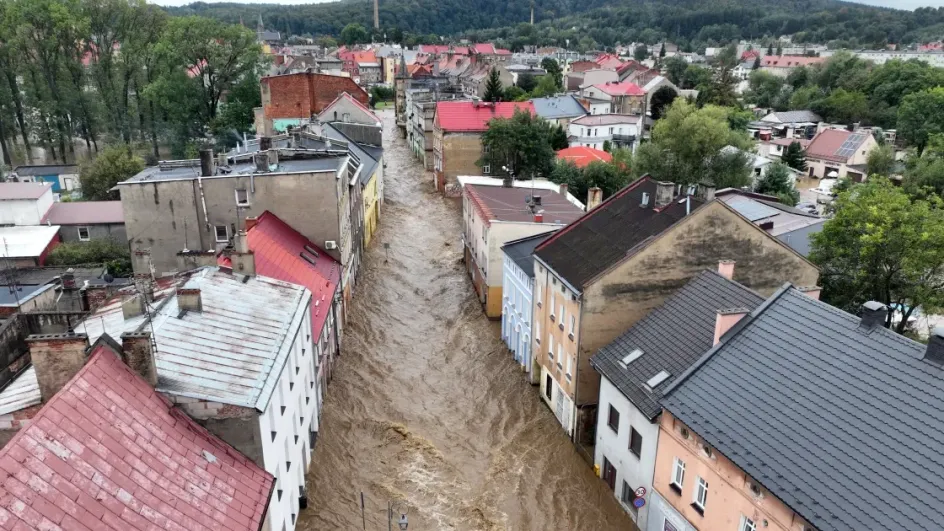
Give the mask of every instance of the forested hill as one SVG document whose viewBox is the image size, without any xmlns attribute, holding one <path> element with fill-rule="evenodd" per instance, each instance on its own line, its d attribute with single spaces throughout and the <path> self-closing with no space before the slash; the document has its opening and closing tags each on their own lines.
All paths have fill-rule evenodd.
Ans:
<svg viewBox="0 0 944 531">
<path fill-rule="evenodd" d="M 525 44 L 564 44 L 569 38 L 572 45 L 588 37 L 601 46 L 638 40 L 653 41 L 665 37 L 685 43 L 708 45 L 736 39 L 790 34 L 809 42 L 841 41 L 840 45 L 870 47 L 891 43 L 907 43 L 941 37 L 944 32 L 944 8 L 922 8 L 912 12 L 879 8 L 831 0 L 535 0 L 537 27 L 529 29 L 518 26 L 529 19 L 530 3 L 526 0 L 380 0 L 381 25 L 386 30 L 422 41 L 424 35 L 461 35 L 474 38 L 504 39 L 509 46 Z M 345 25 L 354 22 L 370 28 L 372 24 L 372 3 L 368 0 L 345 0 L 340 2 L 289 6 L 229 3 L 215 4 L 197 3 L 169 10 L 173 15 L 197 14 L 254 27 L 261 12 L 267 28 L 293 35 L 338 35 Z"/>
</svg>

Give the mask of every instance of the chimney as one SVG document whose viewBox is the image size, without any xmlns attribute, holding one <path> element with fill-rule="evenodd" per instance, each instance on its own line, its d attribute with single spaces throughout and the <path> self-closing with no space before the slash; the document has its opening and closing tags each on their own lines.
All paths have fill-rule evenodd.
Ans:
<svg viewBox="0 0 944 531">
<path fill-rule="evenodd" d="M 774 221 L 770 220 L 762 222 L 757 226 L 761 229 L 767 232 L 771 232 L 774 228 Z"/>
<path fill-rule="evenodd" d="M 725 309 L 717 311 L 713 345 L 717 345 L 723 335 L 749 313 L 748 308 L 734 308 L 730 309 Z"/>
<path fill-rule="evenodd" d="M 940 326 L 936 326 L 932 331 L 930 335 L 925 354 L 924 359 L 938 365 L 944 365 L 944 327 Z"/>
<path fill-rule="evenodd" d="M 514 180 L 512 176 L 505 176 L 502 182 L 502 186 L 505 188 L 513 188 L 513 184 Z"/>
<path fill-rule="evenodd" d="M 247 232 L 253 228 L 258 222 L 258 217 L 247 217 L 245 220 L 245 231 Z"/>
<path fill-rule="evenodd" d="M 587 203 L 586 207 L 588 212 L 594 209 L 599 206 L 602 202 L 602 190 L 598 187 L 591 187 L 588 191 L 588 196 Z"/>
<path fill-rule="evenodd" d="M 239 231 L 234 238 L 234 251 L 231 255 L 232 271 L 249 276 L 255 276 L 256 273 L 253 252 L 249 247 L 247 235 L 245 231 Z"/>
<path fill-rule="evenodd" d="M 213 156 L 213 149 L 204 149 L 199 151 L 200 158 L 201 176 L 207 177 L 215 174 L 215 164 Z"/>
<path fill-rule="evenodd" d="M 201 290 L 198 284 L 191 280 L 187 282 L 184 286 L 177 287 L 176 291 L 178 308 L 182 311 L 202 312 L 202 303 Z"/>
<path fill-rule="evenodd" d="M 565 199 L 567 198 L 568 190 L 568 185 L 565 183 L 563 183 L 559 185 L 559 192 Z"/>
<path fill-rule="evenodd" d="M 821 294 L 822 288 L 818 286 L 809 286 L 805 287 L 801 287 L 797 288 L 800 292 L 811 298 L 815 300 L 819 300 Z"/>
<path fill-rule="evenodd" d="M 274 171 L 277 167 L 279 163 L 279 151 L 276 149 L 271 149 L 266 152 L 267 160 L 267 170 Z"/>
<path fill-rule="evenodd" d="M 145 302 L 144 297 L 140 294 L 135 294 L 130 298 L 122 302 L 121 308 L 124 320 L 126 320 L 143 315 L 145 311 Z"/>
<path fill-rule="evenodd" d="M 74 270 L 73 268 L 68 268 L 67 270 L 61 277 L 62 289 L 75 289 L 76 285 L 75 283 Z"/>
<path fill-rule="evenodd" d="M 256 172 L 269 172 L 268 157 L 267 153 L 263 152 L 258 152 L 253 154 L 253 160 Z"/>
<path fill-rule="evenodd" d="M 713 200 L 715 196 L 715 188 L 713 184 L 709 183 L 699 183 L 696 188 L 696 198 L 708 202 Z"/>
<path fill-rule="evenodd" d="M 44 403 L 51 399 L 85 364 L 89 344 L 87 334 L 66 333 L 64 334 L 53 334 L 31 335 L 27 338 L 31 358 L 40 390 L 41 399 Z"/>
<path fill-rule="evenodd" d="M 733 277 L 735 265 L 735 261 L 731 260 L 721 260 L 718 264 L 718 273 L 725 278 L 729 280 L 733 280 Z"/>
<path fill-rule="evenodd" d="M 656 194 L 654 208 L 658 209 L 670 204 L 674 196 L 675 185 L 671 182 L 666 182 L 656 181 Z"/>
<path fill-rule="evenodd" d="M 534 222 L 537 223 L 543 223 L 543 211 L 537 211 L 539 212 L 534 213 L 533 218 Z"/>
<path fill-rule="evenodd" d="M 154 388 L 157 384 L 157 373 L 151 339 L 151 334 L 148 330 L 141 332 L 127 332 L 120 335 L 122 346 L 121 357 L 122 361 L 143 378 Z"/>
<path fill-rule="evenodd" d="M 259 151 L 263 151 L 271 149 L 272 145 L 272 141 L 271 137 L 267 136 L 262 136 L 259 140 Z"/>
<path fill-rule="evenodd" d="M 877 301 L 868 301 L 862 305 L 862 313 L 860 323 L 860 327 L 868 328 L 872 328 L 884 326 L 887 317 L 888 311 L 887 307 L 883 304 Z"/>
<path fill-rule="evenodd" d="M 204 267 L 209 267 L 218 265 L 216 252 L 211 250 L 205 251 L 194 250 L 192 251 L 186 249 L 177 253 L 177 265 L 178 271 L 188 271 Z"/>
</svg>

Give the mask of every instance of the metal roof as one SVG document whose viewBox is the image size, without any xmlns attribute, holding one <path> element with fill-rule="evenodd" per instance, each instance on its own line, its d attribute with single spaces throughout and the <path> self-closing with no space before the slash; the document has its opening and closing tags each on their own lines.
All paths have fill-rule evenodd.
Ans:
<svg viewBox="0 0 944 531">
<path fill-rule="evenodd" d="M 310 303 L 311 293 L 303 287 L 261 276 L 247 278 L 213 268 L 203 268 L 180 280 L 188 288 L 200 288 L 202 312 L 180 312 L 172 285 L 151 305 L 152 323 L 148 326 L 146 314 L 124 320 L 119 297 L 102 307 L 74 329 L 86 333 L 93 342 L 104 333 L 117 338 L 122 332 L 151 329 L 157 345 L 158 390 L 172 394 L 265 410 L 289 354 L 293 336 L 300 326 L 306 305 Z"/>
<path fill-rule="evenodd" d="M 587 110 L 583 107 L 575 97 L 570 94 L 565 96 L 561 96 L 541 98 L 533 98 L 531 101 L 534 106 L 536 114 L 546 119 L 552 119 L 583 116 L 587 114 Z"/>
<path fill-rule="evenodd" d="M 41 396 L 34 368 L 31 366 L 19 375 L 6 387 L 0 393 L 0 415 L 5 415 L 41 403 Z"/>
<path fill-rule="evenodd" d="M 529 236 L 508 242 L 501 247 L 505 255 L 505 260 L 512 260 L 529 278 L 534 278 L 533 258 L 533 252 L 535 247 L 547 239 L 554 231 L 547 232 Z"/>
<path fill-rule="evenodd" d="M 24 226 L 0 227 L 0 257 L 38 257 L 44 252 L 54 238 L 58 238 L 59 225 L 43 225 L 41 226 Z"/>
<path fill-rule="evenodd" d="M 23 176 L 41 176 L 71 174 L 79 174 L 79 167 L 76 165 L 22 165 L 14 168 L 13 173 Z"/>
<path fill-rule="evenodd" d="M 31 182 L 0 182 L 0 200 L 31 200 L 39 198 L 52 188 L 52 184 L 48 182 L 37 183 Z"/>
<path fill-rule="evenodd" d="M 739 323 L 724 339 L 666 391 L 662 405 L 715 449 L 820 531 L 873 530 L 944 530 L 944 463 L 940 449 L 944 446 L 944 368 L 923 358 L 927 347 L 884 328 L 863 326 L 861 319 L 813 299 L 787 285 Z"/>
<path fill-rule="evenodd" d="M 110 224 L 124 224 L 124 219 L 121 201 L 76 201 L 72 202 L 55 202 L 42 221 L 60 225 Z"/>
</svg>

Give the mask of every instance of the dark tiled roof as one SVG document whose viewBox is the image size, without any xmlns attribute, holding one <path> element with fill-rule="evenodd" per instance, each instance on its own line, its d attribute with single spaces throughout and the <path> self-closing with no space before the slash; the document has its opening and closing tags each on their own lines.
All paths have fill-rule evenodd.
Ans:
<svg viewBox="0 0 944 531">
<path fill-rule="evenodd" d="M 653 208 L 656 196 L 657 182 L 648 176 L 644 176 L 605 201 L 599 206 L 546 241 L 536 249 L 535 254 L 573 287 L 580 289 L 590 280 L 626 257 L 633 248 L 650 238 L 657 236 L 686 216 L 687 205 L 675 199 L 660 211 Z M 692 197 L 690 208 L 692 212 L 705 203 Z M 642 193 L 649 193 L 649 207 L 641 207 Z"/>
<path fill-rule="evenodd" d="M 557 192 L 549 190 L 536 190 L 520 187 L 507 188 L 503 186 L 473 185 L 467 185 L 465 189 L 468 196 L 482 210 L 484 219 L 488 221 L 496 220 L 510 222 L 530 222 L 534 221 L 534 215 L 528 205 L 528 201 L 532 195 L 541 197 L 541 205 L 536 208 L 543 212 L 543 219 L 546 224 L 568 224 L 581 217 L 585 213 L 565 197 Z"/>
<path fill-rule="evenodd" d="M 667 389 L 662 405 L 820 531 L 873 530 L 944 530 L 944 428 L 944 368 L 922 359 L 926 347 L 883 328 L 860 328 L 860 319 L 791 289 L 781 290 L 756 310 L 740 329 L 705 356 L 695 369 Z"/>
<path fill-rule="evenodd" d="M 662 411 L 659 402 L 663 390 L 712 347 L 718 310 L 740 308 L 752 310 L 761 304 L 764 298 L 749 289 L 712 271 L 706 271 L 701 273 L 613 342 L 599 350 L 591 359 L 594 368 L 617 387 L 651 421 Z M 652 391 L 647 390 L 646 382 L 664 369 L 671 377 Z M 642 356 L 624 366 L 622 360 L 636 349 L 643 351 Z"/>
<path fill-rule="evenodd" d="M 534 235 L 511 241 L 502 246 L 502 250 L 505 254 L 507 259 L 514 261 L 516 265 L 524 271 L 530 278 L 534 278 L 533 263 L 533 252 L 536 246 L 545 241 L 555 231 L 550 231 L 543 233 Z"/>
</svg>

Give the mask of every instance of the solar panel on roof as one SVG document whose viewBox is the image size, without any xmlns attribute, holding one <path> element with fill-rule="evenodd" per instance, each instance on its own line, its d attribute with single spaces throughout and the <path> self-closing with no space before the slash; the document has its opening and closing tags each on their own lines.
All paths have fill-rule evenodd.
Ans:
<svg viewBox="0 0 944 531">
<path fill-rule="evenodd" d="M 842 157 L 850 157 L 865 138 L 865 134 L 861 133 L 853 133 L 847 138 L 836 152 L 836 155 Z"/>
</svg>

